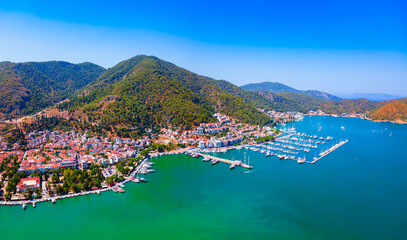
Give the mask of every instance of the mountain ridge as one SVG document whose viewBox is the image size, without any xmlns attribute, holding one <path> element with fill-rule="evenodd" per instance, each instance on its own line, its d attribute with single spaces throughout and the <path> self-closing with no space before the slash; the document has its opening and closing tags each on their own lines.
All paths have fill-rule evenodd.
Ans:
<svg viewBox="0 0 407 240">
<path fill-rule="evenodd" d="M 4 62 L 0 62 L 0 112 L 6 117 L 17 117 L 32 114 L 66 98 L 73 95 L 76 91 L 85 86 L 100 76 L 105 69 L 95 64 L 87 63 L 74 64 L 62 61 L 50 61 L 48 62 L 26 62 L 22 63 Z"/>
<path fill-rule="evenodd" d="M 263 91 L 275 93 L 291 92 L 296 93 L 300 93 L 304 94 L 325 100 L 333 100 L 337 101 L 342 100 L 342 98 L 323 92 L 316 90 L 299 90 L 278 82 L 263 82 L 259 83 L 252 83 L 241 86 L 241 88 L 245 89 L 246 90 L 259 91 Z"/>
<path fill-rule="evenodd" d="M 187 129 L 200 123 L 214 121 L 213 114 L 218 111 L 247 123 L 258 125 L 262 125 L 273 122 L 271 118 L 259 111 L 239 97 L 235 96 L 222 90 L 212 83 L 208 78 L 194 73 L 153 56 L 140 55 L 124 61 L 109 69 L 96 80 L 85 88 L 83 92 L 74 97 L 68 102 L 63 103 L 58 107 L 62 110 L 66 110 L 73 116 L 79 113 L 86 117 L 86 120 L 97 124 L 105 129 L 114 128 L 142 128 L 163 125 L 182 127 Z"/>
</svg>

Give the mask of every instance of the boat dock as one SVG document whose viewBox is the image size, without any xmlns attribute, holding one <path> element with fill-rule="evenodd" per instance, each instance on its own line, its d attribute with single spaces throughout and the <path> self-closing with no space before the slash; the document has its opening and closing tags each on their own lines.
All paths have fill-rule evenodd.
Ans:
<svg viewBox="0 0 407 240">
<path fill-rule="evenodd" d="M 196 154 L 205 158 L 206 158 L 217 161 L 232 165 L 237 166 L 245 167 L 249 165 L 243 165 L 241 161 L 237 160 L 230 160 L 217 157 L 209 155 L 204 154 L 197 152 Z"/>
<path fill-rule="evenodd" d="M 343 140 L 345 141 L 342 141 L 337 144 L 336 144 L 327 150 L 319 154 L 319 157 L 314 157 L 313 161 L 308 163 L 314 163 L 326 156 L 330 153 L 337 149 L 348 142 L 348 140 Z"/>
</svg>

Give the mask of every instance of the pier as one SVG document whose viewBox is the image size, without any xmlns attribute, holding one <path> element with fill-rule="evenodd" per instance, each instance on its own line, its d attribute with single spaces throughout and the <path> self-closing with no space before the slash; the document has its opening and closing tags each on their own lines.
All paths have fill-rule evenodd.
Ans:
<svg viewBox="0 0 407 240">
<path fill-rule="evenodd" d="M 240 166 L 246 168 L 251 168 L 251 167 L 245 164 L 242 164 L 242 162 L 238 160 L 230 160 L 217 157 L 200 153 L 195 153 L 202 157 L 214 160 L 235 166 Z"/>
<path fill-rule="evenodd" d="M 337 149 L 348 142 L 348 140 L 344 140 L 346 141 L 342 141 L 337 144 L 333 146 L 327 150 L 319 154 L 319 157 L 314 157 L 313 161 L 309 163 L 314 163 L 326 156 L 330 153 Z"/>
</svg>

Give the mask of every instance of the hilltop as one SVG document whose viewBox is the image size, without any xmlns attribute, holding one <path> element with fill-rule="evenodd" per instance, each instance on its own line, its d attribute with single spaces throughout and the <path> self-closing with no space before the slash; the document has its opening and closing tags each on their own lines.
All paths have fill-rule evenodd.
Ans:
<svg viewBox="0 0 407 240">
<path fill-rule="evenodd" d="M 372 120 L 383 121 L 392 121 L 400 123 L 406 123 L 407 121 L 407 98 L 397 100 L 389 103 L 383 106 L 376 110 L 372 111 L 370 115 L 369 116 Z"/>
<path fill-rule="evenodd" d="M 153 128 L 159 126 L 175 126 L 187 129 L 200 123 L 215 121 L 213 117 L 214 113 L 221 112 L 249 124 L 262 125 L 272 122 L 272 119 L 239 97 L 235 96 L 224 91 L 211 82 L 209 78 L 201 76 L 155 57 L 140 55 L 124 61 L 109 69 L 77 95 L 70 100 L 59 105 L 58 109 L 68 111 L 70 117 L 75 117 L 92 123 L 103 129 L 118 131 L 126 131 L 130 129 L 136 129 Z"/>
<path fill-rule="evenodd" d="M 78 90 L 82 88 L 98 78 L 105 70 L 104 68 L 92 63 L 71 64 L 67 62 L 55 61 L 49 62 L 30 62 L 22 63 L 0 62 L 0 118 L 12 118 L 32 114 L 53 104 L 72 96 Z"/>
</svg>

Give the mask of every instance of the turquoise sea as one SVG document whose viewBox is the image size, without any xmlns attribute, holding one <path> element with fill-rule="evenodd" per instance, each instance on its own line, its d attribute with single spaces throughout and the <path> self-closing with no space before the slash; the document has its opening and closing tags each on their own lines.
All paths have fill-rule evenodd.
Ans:
<svg viewBox="0 0 407 240">
<path fill-rule="evenodd" d="M 315 164 L 299 164 L 291 160 L 279 160 L 275 157 L 266 158 L 264 154 L 247 150 L 234 150 L 218 155 L 230 159 L 243 159 L 243 151 L 247 153 L 254 168 L 251 172 L 240 168 L 229 170 L 229 166 L 222 163 L 212 166 L 208 163 L 185 155 L 159 157 L 154 159 L 156 173 L 146 175 L 148 183 L 126 183 L 125 193 L 106 192 L 101 194 L 60 200 L 55 203 L 39 203 L 34 210 L 30 204 L 24 212 L 20 207 L 0 206 L 0 239 L 210 239 L 363 239 L 368 240 L 407 239 L 407 126 L 389 123 L 375 123 L 361 119 L 324 117 L 305 117 L 302 121 L 291 123 L 287 127 L 295 126 L 298 131 L 321 136 L 331 136 L 337 139 L 349 139 L 349 142 Z"/>
</svg>

